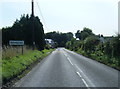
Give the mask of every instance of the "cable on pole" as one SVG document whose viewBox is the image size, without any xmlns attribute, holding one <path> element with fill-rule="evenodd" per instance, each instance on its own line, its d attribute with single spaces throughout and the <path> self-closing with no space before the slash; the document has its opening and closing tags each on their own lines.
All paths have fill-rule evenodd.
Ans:
<svg viewBox="0 0 120 89">
<path fill-rule="evenodd" d="M 40 7 L 37 1 L 36 3 L 38 7 L 38 9 L 42 18 L 43 21 L 46 28 L 47 29 L 49 28 L 47 26 L 44 18 Z"/>
</svg>

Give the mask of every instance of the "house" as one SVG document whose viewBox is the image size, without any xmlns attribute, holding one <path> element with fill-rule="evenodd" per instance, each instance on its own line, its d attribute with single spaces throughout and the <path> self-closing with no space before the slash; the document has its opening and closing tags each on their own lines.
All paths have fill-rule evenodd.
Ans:
<svg viewBox="0 0 120 89">
<path fill-rule="evenodd" d="M 100 42 L 105 43 L 105 41 L 104 37 L 101 37 L 99 38 Z"/>
<path fill-rule="evenodd" d="M 51 48 L 54 48 L 55 42 L 51 39 L 45 39 L 46 44 L 50 45 Z"/>
<path fill-rule="evenodd" d="M 111 36 L 105 36 L 104 38 L 106 42 L 110 41 L 115 37 Z"/>
<path fill-rule="evenodd" d="M 114 36 L 103 36 L 105 37 L 101 36 L 99 38 L 100 42 L 104 43 L 107 42 L 111 41 L 113 37 Z"/>
</svg>

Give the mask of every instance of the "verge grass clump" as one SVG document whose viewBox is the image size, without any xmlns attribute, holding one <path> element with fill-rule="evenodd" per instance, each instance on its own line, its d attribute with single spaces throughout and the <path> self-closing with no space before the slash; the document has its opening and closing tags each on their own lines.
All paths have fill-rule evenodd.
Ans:
<svg viewBox="0 0 120 89">
<path fill-rule="evenodd" d="M 15 56 L 18 56 L 22 54 L 22 46 L 3 46 L 2 49 L 2 59 L 6 60 L 4 59 L 10 59 Z M 27 46 L 23 46 L 23 54 L 25 54 L 29 52 L 30 50 L 31 52 L 31 48 Z"/>
<path fill-rule="evenodd" d="M 119 68 L 118 63 L 119 62 L 117 58 L 113 57 L 111 58 L 104 54 L 100 51 L 96 51 L 96 52 L 90 54 L 90 56 L 86 55 L 85 51 L 80 49 L 78 51 L 74 51 L 82 55 L 90 58 L 105 64 L 112 67 L 117 69 L 120 70 L 120 66 Z"/>
<path fill-rule="evenodd" d="M 38 60 L 40 60 L 47 56 L 48 54 L 49 56 L 49 53 L 53 51 L 53 49 L 49 50 L 46 50 L 46 49 L 42 51 L 34 50 L 35 51 L 31 50 L 22 55 L 18 54 L 20 55 L 15 56 L 11 55 L 14 57 L 9 57 L 9 60 L 7 55 L 7 57 L 3 57 L 2 60 L 2 76 L 3 84 L 7 83 L 8 82 L 12 79 L 16 77 L 22 73 L 24 71 L 32 64 Z"/>
</svg>

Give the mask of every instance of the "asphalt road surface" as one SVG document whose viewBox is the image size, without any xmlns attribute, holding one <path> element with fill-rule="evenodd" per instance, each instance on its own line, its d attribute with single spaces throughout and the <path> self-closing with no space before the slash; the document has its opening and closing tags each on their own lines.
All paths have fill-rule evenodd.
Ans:
<svg viewBox="0 0 120 89">
<path fill-rule="evenodd" d="M 74 52 L 68 50 L 64 48 L 59 48 L 54 51 L 47 57 L 44 59 L 30 71 L 27 75 L 17 82 L 14 86 L 17 87 L 118 87 L 118 71 L 112 68 L 100 63 L 85 57 Z"/>
</svg>

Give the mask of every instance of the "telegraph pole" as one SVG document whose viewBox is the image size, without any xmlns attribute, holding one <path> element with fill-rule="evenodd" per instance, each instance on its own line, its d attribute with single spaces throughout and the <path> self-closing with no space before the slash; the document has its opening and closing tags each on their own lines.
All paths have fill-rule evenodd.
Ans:
<svg viewBox="0 0 120 89">
<path fill-rule="evenodd" d="M 32 0 L 32 16 L 31 14 L 32 18 L 32 37 L 33 47 L 33 51 L 35 48 L 35 37 L 34 24 L 34 0 Z"/>
</svg>

